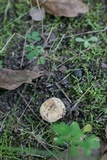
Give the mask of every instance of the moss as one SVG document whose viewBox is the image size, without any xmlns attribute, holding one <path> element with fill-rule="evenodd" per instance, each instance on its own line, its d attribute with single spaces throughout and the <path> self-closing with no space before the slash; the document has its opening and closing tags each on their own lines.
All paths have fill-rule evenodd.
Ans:
<svg viewBox="0 0 107 160">
<path fill-rule="evenodd" d="M 105 5 L 106 1 L 103 0 L 101 4 L 100 0 L 96 2 L 91 0 L 86 0 L 86 2 L 90 7 L 89 13 L 73 18 L 55 17 L 51 15 L 47 14 L 43 22 L 43 27 L 40 22 L 34 22 L 33 30 L 38 31 L 42 36 L 42 26 L 44 31 L 44 38 L 42 37 L 41 43 L 45 43 L 50 32 L 53 26 L 52 34 L 49 38 L 48 46 L 44 49 L 47 60 L 47 65 L 42 66 L 42 68 L 47 70 L 50 74 L 37 82 L 33 84 L 27 86 L 25 92 L 22 93 L 23 89 L 23 86 L 16 91 L 9 92 L 7 98 L 1 99 L 3 101 L 8 100 L 10 107 L 14 106 L 13 111 L 9 113 L 9 116 L 5 111 L 1 116 L 1 125 L 4 126 L 3 130 L 0 134 L 0 143 L 2 147 L 4 147 L 0 153 L 2 159 L 35 159 L 36 154 L 27 154 L 17 152 L 19 151 L 13 152 L 12 150 L 8 152 L 4 148 L 9 147 L 26 148 L 30 150 L 30 148 L 44 149 L 44 147 L 51 150 L 57 150 L 57 146 L 55 146 L 53 142 L 54 134 L 51 128 L 51 125 L 46 123 L 41 120 L 39 113 L 39 108 L 42 102 L 46 99 L 52 96 L 56 96 L 60 98 L 64 99 L 65 97 L 61 90 L 62 89 L 70 99 L 73 102 L 70 105 L 71 108 L 77 103 L 76 109 L 70 115 L 70 111 L 62 120 L 68 123 L 71 121 L 78 121 L 82 128 L 86 124 L 91 124 L 93 127 L 93 133 L 94 133 L 105 140 L 105 135 L 104 130 L 107 120 L 107 113 L 105 113 L 106 104 L 107 98 L 106 94 L 107 90 L 107 70 L 101 67 L 102 62 L 107 64 L 107 55 L 106 57 L 107 44 L 106 40 L 107 34 L 105 29 L 107 25 L 106 16 L 105 12 L 106 8 Z M 6 8 L 7 2 L 6 0 L 1 2 L 0 8 L 1 14 L 0 20 L 2 21 L 0 32 L 0 50 L 4 46 L 9 38 L 16 32 L 23 36 L 24 36 L 31 26 L 31 20 L 28 14 L 27 14 L 31 6 L 25 2 L 21 3 L 17 2 L 12 3 L 8 10 L 4 21 L 4 11 Z M 75 39 L 76 37 L 89 38 L 93 36 L 95 36 L 98 38 L 98 42 L 94 45 L 92 44 L 89 49 L 85 49 L 81 43 L 77 43 Z M 9 43 L 7 49 L 3 52 L 6 54 L 14 48 L 21 47 L 17 45 L 17 38 Z M 59 64 L 61 66 L 63 65 L 67 68 L 63 75 L 58 69 Z M 80 69 L 82 72 L 81 78 L 75 75 L 75 70 Z M 61 89 L 56 87 L 55 82 L 59 82 Z M 62 78 L 68 81 L 63 83 L 62 84 Z M 45 159 L 45 156 L 44 156 L 39 159 Z M 18 48 L 22 52 L 23 52 L 22 48 Z M 78 111 L 79 115 L 76 115 Z M 49 50 L 47 48 L 50 46 Z M 67 86 L 64 84 L 67 83 Z"/>
</svg>

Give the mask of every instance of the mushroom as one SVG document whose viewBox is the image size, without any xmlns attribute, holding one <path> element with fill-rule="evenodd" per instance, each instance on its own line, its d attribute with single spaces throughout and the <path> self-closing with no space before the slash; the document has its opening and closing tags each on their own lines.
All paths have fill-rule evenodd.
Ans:
<svg viewBox="0 0 107 160">
<path fill-rule="evenodd" d="M 52 97 L 54 98 L 50 98 L 43 103 L 40 108 L 40 114 L 43 119 L 48 122 L 54 122 L 58 120 L 64 116 L 66 112 L 66 109 L 64 103 L 58 98 Z"/>
</svg>

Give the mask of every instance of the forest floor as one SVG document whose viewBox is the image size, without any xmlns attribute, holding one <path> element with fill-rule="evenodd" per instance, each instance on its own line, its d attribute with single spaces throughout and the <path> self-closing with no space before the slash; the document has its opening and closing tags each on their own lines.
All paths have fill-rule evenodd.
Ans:
<svg viewBox="0 0 107 160">
<path fill-rule="evenodd" d="M 93 128 L 92 133 L 106 141 L 104 132 L 107 122 L 107 4 L 106 0 L 94 2 L 91 0 L 86 0 L 86 2 L 89 6 L 90 9 L 88 13 L 74 18 L 57 17 L 47 14 L 43 22 L 32 22 L 30 15 L 29 17 L 30 4 L 25 2 L 20 2 L 12 0 L 7 4 L 6 0 L 0 3 L 0 23 L 1 21 L 0 30 L 0 50 L 2 50 L 7 41 L 8 44 L 0 55 L 0 59 L 4 68 L 21 70 L 26 69 L 41 71 L 41 70 L 47 74 L 38 79 L 34 80 L 32 84 L 24 84 L 14 90 L 9 91 L 4 89 L 0 89 L 0 155 L 2 160 L 13 160 L 17 159 L 28 160 L 48 159 L 39 150 L 35 153 L 34 149 L 42 150 L 44 149 L 50 151 L 58 148 L 53 142 L 54 134 L 50 124 L 42 120 L 39 111 L 42 103 L 49 98 L 54 97 L 60 98 L 65 104 L 67 111 L 65 116 L 57 122 L 63 122 L 70 123 L 77 120 L 82 129 L 85 124 L 91 124 Z M 32 61 L 28 61 L 26 52 L 24 48 L 26 44 L 25 37 L 26 33 L 31 33 L 35 31 L 39 33 L 42 41 L 37 42 L 36 45 L 41 45 L 44 51 L 43 55 L 46 60 L 46 64 L 36 64 L 36 60 Z M 83 42 L 79 43 L 76 40 L 77 37 L 82 38 L 86 41 L 90 38 L 97 37 L 98 41 L 96 42 L 90 42 L 90 44 L 86 49 Z"/>
</svg>

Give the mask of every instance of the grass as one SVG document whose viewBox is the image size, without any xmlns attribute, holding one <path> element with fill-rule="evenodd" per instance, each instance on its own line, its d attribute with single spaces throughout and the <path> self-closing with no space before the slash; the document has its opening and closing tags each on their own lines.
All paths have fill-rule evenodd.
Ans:
<svg viewBox="0 0 107 160">
<path fill-rule="evenodd" d="M 79 115 L 77 116 L 75 111 L 72 112 L 72 116 L 67 114 L 61 121 L 64 121 L 68 123 L 72 121 L 77 121 L 80 125 L 82 129 L 85 124 L 91 124 L 93 127 L 92 133 L 100 137 L 105 141 L 105 135 L 104 130 L 106 125 L 107 119 L 107 113 L 105 113 L 106 103 L 107 98 L 106 94 L 107 90 L 107 73 L 106 69 L 102 68 L 101 65 L 102 62 L 107 63 L 107 58 L 106 53 L 107 47 L 107 35 L 106 30 L 107 22 L 104 9 L 106 1 L 103 0 L 102 3 L 100 1 L 94 2 L 90 0 L 85 0 L 90 6 L 90 11 L 86 14 L 79 17 L 65 19 L 67 18 L 54 17 L 48 14 L 43 23 L 44 32 L 46 36 L 45 41 L 47 37 L 53 26 L 52 34 L 50 35 L 49 40 L 52 40 L 51 35 L 53 36 L 53 41 L 48 41 L 48 43 L 51 47 L 48 56 L 46 57 L 47 61 L 50 68 L 49 70 L 55 74 L 57 74 L 56 69 L 62 66 L 66 66 L 66 70 L 63 75 L 62 79 L 65 78 L 69 83 L 69 87 L 62 86 L 62 80 L 59 84 L 61 87 L 61 89 L 54 85 L 55 80 L 51 77 L 46 78 L 46 83 L 55 87 L 52 89 L 46 89 L 46 84 L 41 79 L 38 83 L 38 87 L 36 84 L 32 85 L 28 85 L 24 88 L 23 86 L 16 91 L 9 91 L 8 93 L 11 97 L 11 93 L 16 94 L 16 97 L 13 96 L 14 102 L 12 109 L 12 111 L 6 112 L 0 112 L 0 155 L 3 160 L 24 159 L 28 160 L 31 159 L 46 159 L 46 155 L 55 154 L 51 151 L 53 150 L 57 151 L 59 148 L 53 143 L 53 139 L 55 136 L 52 130 L 51 125 L 47 123 L 42 120 L 39 114 L 39 108 L 41 103 L 48 98 L 55 96 L 60 98 L 66 98 L 65 97 L 61 90 L 62 89 L 72 102 L 70 105 L 70 107 L 78 108 Z M 12 34 L 16 32 L 24 36 L 29 29 L 31 22 L 25 13 L 27 13 L 29 9 L 29 5 L 25 3 L 11 3 L 11 7 L 8 11 L 11 17 L 5 11 L 5 18 L 3 19 L 4 14 L 4 10 L 6 10 L 6 1 L 2 1 L 0 7 L 3 22 L 1 27 L 0 34 L 1 37 L 0 42 L 0 49 L 2 49 L 6 42 Z M 98 42 L 93 43 L 91 46 L 85 49 L 82 44 L 76 42 L 76 37 L 84 38 L 84 36 L 88 39 L 95 35 L 98 38 Z M 18 45 L 16 40 L 14 45 L 13 41 L 7 45 L 7 49 L 3 52 L 6 54 L 11 51 L 13 46 Z M 34 22 L 35 25 L 32 30 L 41 33 L 42 29 L 41 22 L 38 23 Z M 76 69 L 80 69 L 82 72 L 82 76 L 80 77 L 74 75 Z M 43 150 L 43 153 L 38 150 Z M 42 83 L 42 88 L 40 84 L 40 83 Z M 2 61 L 4 59 L 1 57 Z M 43 92 L 43 95 L 40 94 Z M 23 15 L 21 19 L 21 15 Z M 15 20 L 15 22 L 11 22 Z"/>
</svg>

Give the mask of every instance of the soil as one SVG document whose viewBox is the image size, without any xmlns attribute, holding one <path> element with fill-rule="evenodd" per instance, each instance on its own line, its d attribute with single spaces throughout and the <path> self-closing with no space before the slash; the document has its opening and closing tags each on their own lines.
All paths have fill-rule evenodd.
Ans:
<svg viewBox="0 0 107 160">
<path fill-rule="evenodd" d="M 61 55 L 60 52 L 62 53 L 64 49 L 68 48 L 69 42 L 71 38 L 67 33 L 62 43 L 58 49 L 50 52 L 52 48 L 53 42 L 55 42 L 58 34 L 61 35 L 65 34 L 69 24 L 70 18 L 61 17 L 60 20 L 62 22 L 57 31 L 53 32 L 50 36 L 47 44 L 45 44 L 50 31 L 47 26 L 44 25 L 44 35 L 42 32 L 41 28 L 41 23 L 37 23 L 35 22 L 30 26 L 32 31 L 36 31 L 39 32 L 42 40 L 34 45 L 42 45 L 44 48 L 44 54 L 47 62 L 43 65 L 36 65 L 37 60 L 36 58 L 30 62 L 27 58 L 27 54 L 24 50 L 25 40 L 19 35 L 14 36 L 10 42 L 6 49 L 6 53 L 7 53 L 3 59 L 3 68 L 13 69 L 20 70 L 28 69 L 34 71 L 43 71 L 45 75 L 35 80 L 34 79 L 32 84 L 24 84 L 14 90 L 9 91 L 4 89 L 0 89 L 0 121 L 3 121 L 5 116 L 6 118 L 10 115 L 13 115 L 12 119 L 13 123 L 13 131 L 11 134 L 12 137 L 19 137 L 20 130 L 19 130 L 16 121 L 20 120 L 21 125 L 26 124 L 25 116 L 32 117 L 32 121 L 37 121 L 34 123 L 38 126 L 41 121 L 45 132 L 47 125 L 49 128 L 49 124 L 41 119 L 41 117 L 39 113 L 40 107 L 43 102 L 49 98 L 54 97 L 60 98 L 64 102 L 67 111 L 65 116 L 61 120 L 57 121 L 59 122 L 63 121 L 67 123 L 71 123 L 73 121 L 77 121 L 83 128 L 83 121 L 91 119 L 89 113 L 90 112 L 94 113 L 96 123 L 99 122 L 102 126 L 102 130 L 101 127 L 99 132 L 93 128 L 93 132 L 97 133 L 100 137 L 102 133 L 102 138 L 105 139 L 104 134 L 105 136 L 104 129 L 106 122 L 107 124 L 107 119 L 103 112 L 100 112 L 97 108 L 93 110 L 87 110 L 86 106 L 89 103 L 93 103 L 88 100 L 84 102 L 78 102 L 78 99 L 76 99 L 75 92 L 72 87 L 72 83 L 75 78 L 78 79 L 79 83 L 87 82 L 84 76 L 84 69 L 79 65 L 78 69 L 75 70 L 76 66 L 77 66 L 76 62 L 68 61 L 71 57 L 68 53 L 65 55 Z M 96 67 L 96 62 L 91 64 L 85 63 L 86 66 L 93 75 L 96 81 L 97 73 Z M 107 64 L 105 59 L 104 62 L 102 57 L 101 65 L 100 68 L 102 77 L 105 77 L 107 74 Z M 72 33 L 76 34 L 80 34 L 90 30 L 88 27 L 84 29 L 72 29 Z M 33 146 L 43 150 L 43 146 L 39 143 L 34 142 Z M 52 23 L 55 19 L 55 17 L 51 15 L 47 15 L 48 20 L 49 18 L 49 23 Z M 28 23 L 31 19 L 27 13 L 24 17 L 24 21 Z M 6 126 L 2 126 L 0 131 L 0 135 L 3 135 Z M 20 28 L 18 23 L 18 26 L 12 28 L 12 33 L 17 32 L 17 27 Z M 27 25 L 27 29 L 22 31 L 21 34 L 24 35 L 29 28 L 29 25 Z M 22 154 L 20 154 L 20 159 L 24 160 L 25 156 Z M 28 146 L 25 139 L 21 142 L 26 146 Z M 82 16 L 78 16 L 77 18 L 81 22 Z M 13 139 L 13 143 L 17 146 L 17 142 Z M 49 136 L 51 135 L 46 134 L 47 138 L 50 142 Z M 37 128 L 36 135 L 40 132 Z M 30 125 L 28 126 L 29 130 L 32 130 Z M 9 12 L 11 18 L 12 17 L 12 12 Z M 105 109 L 106 107 L 106 103 L 104 103 Z M 48 149 L 48 144 L 45 144 L 47 147 Z M 57 58 L 57 53 L 59 54 Z"/>
</svg>

